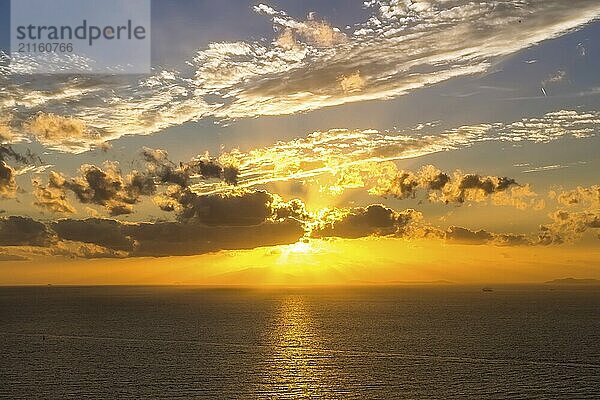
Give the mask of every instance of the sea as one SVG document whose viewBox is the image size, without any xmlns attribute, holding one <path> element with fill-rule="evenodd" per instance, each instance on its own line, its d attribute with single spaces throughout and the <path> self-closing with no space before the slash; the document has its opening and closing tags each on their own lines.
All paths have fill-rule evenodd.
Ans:
<svg viewBox="0 0 600 400">
<path fill-rule="evenodd" d="M 441 285 L 405 285 L 385 287 L 210 288 L 181 286 L 161 287 L 0 287 L 0 399 L 434 399 L 571 399 L 600 398 L 600 291 L 597 287 L 525 285 L 492 287 Z"/>
</svg>

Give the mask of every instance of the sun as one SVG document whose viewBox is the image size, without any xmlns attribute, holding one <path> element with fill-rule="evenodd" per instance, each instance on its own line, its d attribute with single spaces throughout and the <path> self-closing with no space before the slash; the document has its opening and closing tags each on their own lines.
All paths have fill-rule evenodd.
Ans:
<svg viewBox="0 0 600 400">
<path fill-rule="evenodd" d="M 313 254 L 319 253 L 319 249 L 316 248 L 310 241 L 301 240 L 297 242 L 289 245 L 284 245 L 279 247 L 280 254 L 278 258 L 277 263 L 281 265 L 288 265 L 299 262 L 302 263 L 306 262 L 310 259 Z"/>
<path fill-rule="evenodd" d="M 288 253 L 293 254 L 309 254 L 314 252 L 317 250 L 308 242 L 300 241 L 293 244 L 287 246 L 288 248 Z"/>
</svg>

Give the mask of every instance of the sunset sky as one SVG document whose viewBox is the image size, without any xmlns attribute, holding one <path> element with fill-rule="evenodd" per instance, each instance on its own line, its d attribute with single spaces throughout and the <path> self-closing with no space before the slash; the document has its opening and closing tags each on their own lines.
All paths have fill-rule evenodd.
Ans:
<svg viewBox="0 0 600 400">
<path fill-rule="evenodd" d="M 344 284 L 425 282 L 484 283 L 542 282 L 563 277 L 600 278 L 600 20 L 600 2 L 593 0 L 556 0 L 484 1 L 446 0 L 221 2 L 179 0 L 152 2 L 152 74 L 130 76 L 13 74 L 0 65 L 0 202 L 0 285 L 31 284 Z"/>
</svg>

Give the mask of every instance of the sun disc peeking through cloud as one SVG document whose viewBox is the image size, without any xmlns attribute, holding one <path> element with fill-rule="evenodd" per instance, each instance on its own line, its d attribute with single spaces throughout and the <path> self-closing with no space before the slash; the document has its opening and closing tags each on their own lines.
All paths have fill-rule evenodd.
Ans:
<svg viewBox="0 0 600 400">
<path fill-rule="evenodd" d="M 303 239 L 295 243 L 288 245 L 281 246 L 276 250 L 280 254 L 277 260 L 277 264 L 283 266 L 289 265 L 295 263 L 304 263 L 310 264 L 311 260 L 311 256 L 320 252 L 317 243 Z"/>
</svg>

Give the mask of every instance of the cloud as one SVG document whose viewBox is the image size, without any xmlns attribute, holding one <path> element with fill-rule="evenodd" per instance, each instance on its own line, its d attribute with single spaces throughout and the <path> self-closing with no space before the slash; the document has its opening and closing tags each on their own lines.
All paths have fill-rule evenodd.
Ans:
<svg viewBox="0 0 600 400">
<path fill-rule="evenodd" d="M 37 246 L 42 248 L 28 250 L 33 254 L 45 254 L 89 258 L 160 256 L 191 255 L 224 250 L 247 249 L 258 247 L 293 243 L 299 240 L 306 232 L 301 223 L 290 218 L 278 221 L 265 221 L 256 225 L 234 226 L 209 226 L 193 222 L 156 222 L 128 223 L 110 219 L 90 218 L 84 220 L 64 219 L 45 224 L 26 218 L 26 222 L 35 226 L 37 230 L 55 239 L 51 244 L 43 237 L 38 240 L 39 233 L 35 235 L 18 234 L 8 239 L 3 236 L 3 227 L 0 219 L 0 246 L 16 245 L 25 246 Z"/>
<path fill-rule="evenodd" d="M 349 93 L 360 92 L 366 85 L 365 79 L 361 76 L 359 70 L 353 73 L 348 75 L 343 75 L 338 78 L 341 87 L 344 93 Z"/>
<path fill-rule="evenodd" d="M 277 31 L 272 44 L 259 41 L 211 43 L 188 62 L 193 72 L 159 69 L 151 77 L 103 76 L 76 77 L 48 76 L 22 86 L 3 72 L 0 78 L 5 81 L 0 113 L 12 115 L 18 136 L 33 136 L 60 150 L 78 152 L 104 141 L 132 134 L 143 135 L 152 134 L 174 125 L 206 118 L 226 119 L 298 113 L 353 102 L 392 98 L 456 77 L 482 72 L 500 58 L 572 30 L 598 17 L 600 5 L 594 0 L 525 0 L 517 2 L 451 0 L 440 2 L 369 1 L 365 3 L 371 15 L 346 33 L 313 16 L 302 22 L 269 6 L 257 5 L 254 10 L 268 17 Z M 82 126 L 91 137 L 82 136 L 71 141 L 64 134 L 65 130 L 80 133 Z M 46 121 L 35 122 L 36 116 L 42 110 L 54 120 L 50 130 Z M 29 133 L 25 127 L 32 123 L 37 128 Z"/>
<path fill-rule="evenodd" d="M 102 242 L 111 245 L 116 243 L 115 238 L 109 239 L 102 235 L 101 230 L 96 230 L 93 238 L 89 236 L 86 244 L 82 241 L 71 241 L 65 237 L 77 237 L 71 228 L 71 236 L 64 225 L 65 220 L 54 223 L 46 223 L 27 217 L 11 216 L 0 218 L 0 246 L 4 249 L 0 257 L 2 261 L 28 260 L 32 256 L 63 256 L 89 258 L 125 257 L 128 253 L 111 248 L 103 247 Z M 93 221 L 78 221 L 86 224 L 88 231 L 93 230 Z M 83 233 L 81 238 L 86 239 Z"/>
<path fill-rule="evenodd" d="M 490 176 L 483 176 L 476 174 L 463 174 L 459 171 L 456 171 L 452 180 L 441 188 L 442 195 L 438 197 L 430 197 L 430 199 L 437 199 L 446 203 L 462 203 L 467 200 L 476 202 L 483 201 L 486 197 L 506 190 L 517 183 L 513 178 Z"/>
<path fill-rule="evenodd" d="M 509 190 L 505 190 L 496 192 L 492 195 L 492 202 L 494 205 L 511 206 L 521 210 L 529 209 L 538 210 L 545 208 L 546 204 L 544 199 L 540 199 L 538 195 L 532 190 L 530 185 L 526 184 L 521 186 L 512 186 Z"/>
<path fill-rule="evenodd" d="M 32 180 L 33 193 L 37 200 L 33 204 L 52 212 L 63 213 L 72 213 L 76 211 L 67 198 L 67 193 L 72 192 L 81 204 L 93 204 L 103 206 L 111 216 L 115 216 L 133 213 L 133 206 L 141 201 L 141 196 L 152 196 L 156 194 L 159 185 L 175 184 L 176 188 L 168 188 L 166 192 L 157 197 L 156 201 L 160 208 L 167 211 L 173 211 L 177 205 L 173 203 L 175 197 L 185 201 L 194 195 L 190 193 L 184 196 L 188 186 L 199 179 L 213 179 L 228 185 L 234 185 L 237 180 L 238 170 L 231 165 L 221 166 L 216 160 L 201 158 L 177 165 L 168 159 L 166 150 L 143 148 L 142 155 L 147 164 L 144 172 L 133 170 L 125 175 L 116 162 L 105 162 L 102 167 L 86 164 L 79 168 L 80 176 L 69 178 L 58 172 L 50 171 L 48 178 L 48 183 L 44 186 L 37 177 Z"/>
<path fill-rule="evenodd" d="M 552 84 L 556 84 L 561 82 L 565 79 L 567 75 L 566 71 L 562 70 L 559 70 L 545 79 L 541 82 L 542 86 L 547 86 Z"/>
<path fill-rule="evenodd" d="M 278 15 L 286 15 L 280 11 L 278 11 L 271 7 L 267 5 L 263 4 L 259 4 L 254 6 L 253 7 L 254 11 L 258 13 L 271 16 Z"/>
<path fill-rule="evenodd" d="M 315 20 L 315 13 L 309 13 L 307 21 L 297 21 L 291 18 L 282 12 L 276 12 L 274 9 L 266 10 L 260 7 L 254 7 L 255 11 L 272 17 L 275 28 L 280 32 L 279 36 L 275 39 L 274 43 L 286 50 L 299 50 L 306 45 L 311 46 L 317 49 L 322 48 L 331 48 L 337 45 L 344 43 L 348 40 L 347 36 L 337 28 L 333 27 L 325 20 Z"/>
<path fill-rule="evenodd" d="M 188 188 L 183 189 L 172 185 L 164 194 L 155 198 L 156 204 L 164 211 L 177 211 L 177 220 L 189 223 L 198 223 L 211 226 L 244 226 L 261 224 L 269 220 L 278 221 L 290 218 L 305 222 L 312 218 L 302 201 L 295 199 L 286 202 L 279 196 L 263 190 L 252 191 L 246 190 L 238 190 L 224 194 L 218 194 L 200 195 L 193 192 Z"/>
<path fill-rule="evenodd" d="M 63 187 L 64 178 L 59 174 L 52 171 L 49 176 L 50 184 L 43 186 L 38 179 L 34 178 L 32 181 L 33 194 L 35 198 L 34 205 L 53 213 L 72 214 L 76 212 L 76 210 L 72 205 L 67 198 L 67 195 Z"/>
<path fill-rule="evenodd" d="M 478 245 L 489 244 L 500 246 L 527 246 L 535 244 L 525 235 L 508 233 L 510 234 L 502 233 L 500 234 L 492 233 L 482 229 L 475 231 L 463 227 L 451 226 L 446 230 L 444 238 L 449 241 L 464 244 Z"/>
<path fill-rule="evenodd" d="M 595 136 L 597 130 L 600 123 L 600 113 L 594 111 L 584 112 L 580 112 L 572 110 L 560 110 L 548 113 L 540 118 L 526 118 L 500 127 L 498 131 L 499 139 L 508 141 L 517 142 L 526 140 L 537 143 L 547 143 L 553 140 L 569 135 L 576 138 L 583 138 Z"/>
<path fill-rule="evenodd" d="M 397 211 L 382 205 L 374 204 L 366 207 L 325 209 L 312 216 L 308 224 L 308 236 L 316 238 L 338 237 L 351 239 L 369 236 L 392 236 L 411 240 L 416 239 L 443 240 L 460 244 L 506 246 L 527 246 L 557 244 L 565 243 L 565 235 L 569 232 L 577 234 L 570 236 L 569 240 L 573 241 L 579 238 L 581 233 L 587 229 L 600 227 L 600 215 L 591 213 L 567 217 L 561 216 L 570 221 L 557 228 L 556 223 L 549 227 L 543 228 L 539 236 L 516 233 L 497 233 L 488 231 L 484 229 L 474 230 L 458 226 L 451 226 L 446 229 L 430 225 L 425 222 L 421 212 L 411 209 Z"/>
<path fill-rule="evenodd" d="M 560 110 L 535 118 L 528 118 L 513 122 L 467 125 L 436 132 L 435 124 L 421 124 L 403 131 L 389 131 L 334 129 L 314 132 L 306 136 L 288 141 L 281 141 L 269 146 L 244 152 L 236 150 L 221 155 L 227 162 L 236 166 L 237 175 L 236 182 L 238 188 L 252 188 L 270 183 L 295 180 L 309 180 L 330 175 L 338 178 L 337 187 L 332 189 L 340 192 L 347 188 L 354 188 L 358 182 L 362 187 L 365 181 L 378 175 L 386 162 L 419 157 L 440 152 L 466 148 L 478 143 L 500 141 L 515 144 L 527 142 L 546 143 L 565 137 L 584 138 L 594 136 L 600 127 L 600 113 Z M 203 180 L 190 186 L 195 192 L 206 194 L 230 190 L 219 182 Z M 435 186 L 434 176 L 428 179 Z M 412 178 L 406 177 L 408 185 Z M 441 175 L 439 179 L 449 179 Z"/>
<path fill-rule="evenodd" d="M 572 243 L 581 238 L 584 233 L 591 229 L 596 229 L 600 228 L 600 211 L 588 211 L 572 212 L 563 210 L 559 210 L 549 215 L 552 220 L 551 224 L 542 225 L 540 228 L 539 243 L 544 245 L 555 244 Z"/>
<path fill-rule="evenodd" d="M 142 156 L 149 164 L 149 173 L 158 178 L 159 182 L 169 184 L 175 184 L 185 188 L 190 185 L 194 176 L 199 176 L 203 179 L 207 180 L 214 179 L 225 182 L 228 185 L 237 185 L 239 170 L 233 165 L 222 165 L 216 160 L 205 156 L 197 158 L 185 163 L 180 162 L 178 165 L 169 160 L 167 151 L 160 149 L 153 149 L 145 147 L 142 152 Z"/>
<path fill-rule="evenodd" d="M 3 125 L 3 121 L 0 116 L 0 199 L 6 199 L 15 198 L 18 190 L 22 190 L 17 185 L 16 176 L 36 169 L 33 164 L 40 159 L 28 149 L 24 155 L 16 151 L 9 145 L 13 139 L 13 135 L 9 128 Z M 18 164 L 23 165 L 17 170 L 6 162 L 7 159 L 12 159 Z"/>
<path fill-rule="evenodd" d="M 460 243 L 473 244 L 483 244 L 488 242 L 493 239 L 493 235 L 485 230 L 472 231 L 468 229 L 460 227 L 452 226 L 446 232 L 446 239 L 451 241 L 455 241 Z"/>
<path fill-rule="evenodd" d="M 159 256 L 200 254 L 222 250 L 249 249 L 260 247 L 294 243 L 304 236 L 305 230 L 300 222 L 288 219 L 284 221 L 278 222 L 268 221 L 257 225 L 237 226 L 210 226 L 172 222 L 168 222 L 151 224 L 147 223 L 127 226 L 125 230 L 135 238 L 137 246 L 133 254 L 135 256 Z"/>
<path fill-rule="evenodd" d="M 245 152 L 234 150 L 217 158 L 201 155 L 187 162 L 176 163 L 170 160 L 165 150 L 144 148 L 141 154 L 147 169 L 123 174 L 116 163 L 109 163 L 102 166 L 82 165 L 80 177 L 70 178 L 53 171 L 44 187 L 36 177 L 33 186 L 37 206 L 53 212 L 72 213 L 74 209 L 66 195 L 71 191 L 81 203 L 101 205 L 113 216 L 132 213 L 141 196 L 153 196 L 162 186 L 167 188 L 153 199 L 163 211 L 186 210 L 194 215 L 194 202 L 208 201 L 196 199 L 204 195 L 228 194 L 236 190 L 250 190 L 279 181 L 302 181 L 308 185 L 327 175 L 335 181 L 319 184 L 333 194 L 338 194 L 349 188 L 370 187 L 370 194 L 391 196 L 401 199 L 415 197 L 419 191 L 428 194 L 429 201 L 458 204 L 468 201 L 482 201 L 491 197 L 492 204 L 537 209 L 544 208 L 544 203 L 528 185 L 518 185 L 512 178 L 466 174 L 460 171 L 444 172 L 433 166 L 425 166 L 419 172 L 399 171 L 391 161 L 421 156 L 442 151 L 467 147 L 474 143 L 496 140 L 518 142 L 529 140 L 536 142 L 553 140 L 568 134 L 580 136 L 586 132 L 595 130 L 594 124 L 600 123 L 600 117 L 594 113 L 561 111 L 547 114 L 541 118 L 524 120 L 509 124 L 488 124 L 464 126 L 433 134 L 426 132 L 436 127 L 430 124 L 417 126 L 411 131 L 394 132 L 369 130 L 355 131 L 340 129 L 312 133 L 308 136 Z"/>
<path fill-rule="evenodd" d="M 59 238 L 63 240 L 93 244 L 116 251 L 132 252 L 135 245 L 133 238 L 124 232 L 124 223 L 115 220 L 107 219 L 92 218 L 84 220 L 63 219 L 50 224 L 51 228 L 55 231 Z"/>
<path fill-rule="evenodd" d="M 246 192 L 248 191 L 226 194 L 204 195 L 198 195 L 188 190 L 186 190 L 178 194 L 177 200 L 181 208 L 178 217 L 183 220 L 196 222 L 208 225 L 237 226 L 257 225 L 265 221 L 273 215 L 273 195 L 264 191 Z"/>
<path fill-rule="evenodd" d="M 15 178 L 15 170 L 4 161 L 0 161 L 0 198 L 12 198 L 16 196 L 17 186 Z"/>
<path fill-rule="evenodd" d="M 312 228 L 310 236 L 318 238 L 327 237 L 358 238 L 368 236 L 386 236 L 393 235 L 402 236 L 409 227 L 423 218 L 420 212 L 410 209 L 398 212 L 379 204 L 376 204 L 365 207 L 361 207 L 349 209 L 337 209 L 325 210 L 319 217 L 319 223 Z"/>
<path fill-rule="evenodd" d="M 297 199 L 293 199 L 288 202 L 283 201 L 274 197 L 273 202 L 273 214 L 272 218 L 277 221 L 278 220 L 284 220 L 290 218 L 300 221 L 307 221 L 311 220 L 312 216 L 307 210 L 305 204 L 301 200 Z"/>
<path fill-rule="evenodd" d="M 409 171 L 401 171 L 384 179 L 378 179 L 377 185 L 370 190 L 371 195 L 390 196 L 400 199 L 415 198 L 418 190 L 422 189 L 428 193 L 428 199 L 433 202 L 462 204 L 466 201 L 480 202 L 493 195 L 494 204 L 513 205 L 523 208 L 529 206 L 522 197 L 537 196 L 528 189 L 506 191 L 517 184 L 515 180 L 507 177 L 483 176 L 476 174 L 465 174 L 460 171 L 455 171 L 452 176 L 443 172 L 431 165 L 423 166 L 417 173 Z"/>
<path fill-rule="evenodd" d="M 290 17 L 283 11 L 278 11 L 264 4 L 260 4 L 253 7 L 254 11 L 258 13 L 272 18 L 274 27 L 279 34 L 273 43 L 278 46 L 286 50 L 301 50 L 304 45 L 311 46 L 318 48 L 330 48 L 347 41 L 348 37 L 337 28 L 333 27 L 325 20 L 316 20 L 314 12 L 309 13 L 306 21 L 297 21 Z"/>
<path fill-rule="evenodd" d="M 137 223 L 127 223 L 112 219 L 90 218 L 85 220 L 65 219 L 47 223 L 48 227 L 61 242 L 65 242 L 62 254 L 90 258 L 95 254 L 105 257 L 186 255 L 228 249 L 241 249 L 293 243 L 301 238 L 306 232 L 305 222 L 294 218 L 308 216 L 303 204 L 297 200 L 288 202 L 283 201 L 277 196 L 263 191 L 234 193 L 227 195 L 198 196 L 187 189 L 177 188 L 177 196 L 174 200 L 178 211 L 177 221 L 168 222 L 164 221 Z"/>
<path fill-rule="evenodd" d="M 494 239 L 492 243 L 498 246 L 526 246 L 531 245 L 535 243 L 529 238 L 525 235 L 521 234 L 514 234 L 508 233 L 510 234 L 494 234 Z"/>
<path fill-rule="evenodd" d="M 28 246 L 35 247 L 24 252 L 29 254 L 80 257 L 86 258 L 189 255 L 224 250 L 244 249 L 294 243 L 305 237 L 335 237 L 356 238 L 373 235 L 383 236 L 392 235 L 407 237 L 423 216 L 415 210 L 406 210 L 398 212 L 381 205 L 372 205 L 362 208 L 322 210 L 318 215 L 308 212 L 300 200 L 283 201 L 279 196 L 262 191 L 254 191 L 227 195 L 192 196 L 188 207 L 181 210 L 177 221 L 163 221 L 134 223 L 102 218 L 74 219 L 62 219 L 52 222 L 42 222 L 24 217 L 8 217 L 0 220 L 0 246 Z"/>
<path fill-rule="evenodd" d="M 445 240 L 453 243 L 502 246 L 556 245 L 575 241 L 588 230 L 600 228 L 600 216 L 597 209 L 568 211 L 558 210 L 550 214 L 551 223 L 542 226 L 537 238 L 517 233 L 494 233 L 483 229 L 475 230 L 458 226 L 444 228 L 433 226 L 424 221 L 422 213 L 413 209 L 398 211 L 380 204 L 372 204 L 365 207 L 339 208 L 326 208 L 311 213 L 299 199 L 285 201 L 277 195 L 262 191 L 238 191 L 226 194 L 199 195 L 178 186 L 173 199 L 177 213 L 176 221 L 128 222 L 95 217 L 82 220 L 69 218 L 46 222 L 15 216 L 0 218 L 0 247 L 10 255 L 29 256 L 61 256 L 89 258 L 189 255 L 226 250 L 247 249 L 293 243 L 311 238 L 338 238 L 353 239 L 371 236 L 413 239 Z M 470 185 L 480 190 L 496 190 L 502 183 L 498 181 L 469 177 Z M 427 168 L 427 177 L 439 176 L 435 169 Z M 433 187 L 445 187 L 437 180 L 430 180 Z"/>
<path fill-rule="evenodd" d="M 540 227 L 539 240 L 540 244 L 553 244 L 572 243 L 578 240 L 588 231 L 600 228 L 600 185 L 592 185 L 588 187 L 577 186 L 575 189 L 558 191 L 551 191 L 549 194 L 550 199 L 556 200 L 559 207 L 567 207 L 567 209 L 557 209 L 548 215 L 552 222 L 548 224 L 545 224 Z"/>
<path fill-rule="evenodd" d="M 41 163 L 41 161 L 37 155 L 28 150 L 23 154 L 14 150 L 11 146 L 5 145 L 0 145 L 0 161 L 4 161 L 7 159 L 12 159 L 20 164 L 29 165 L 34 164 L 36 161 Z"/>
<path fill-rule="evenodd" d="M 371 194 L 374 194 L 384 196 L 392 196 L 399 199 L 414 198 L 417 189 L 421 184 L 419 178 L 414 174 L 412 172 L 400 171 L 397 175 L 390 180 L 384 183 L 380 179 L 379 187 L 376 187 L 371 190 Z"/>
<path fill-rule="evenodd" d="M 36 168 L 33 164 L 40 159 L 28 149 L 24 155 L 14 150 L 11 146 L 3 141 L 0 145 L 0 199 L 6 199 L 15 198 L 19 190 L 23 190 L 18 187 L 15 176 L 35 170 Z M 8 159 L 13 159 L 17 164 L 21 164 L 21 168 L 16 169 L 5 161 Z M 4 139 L 2 137 L 2 120 L 0 120 L 0 139 Z M 5 133 L 5 134 L 9 135 L 12 133 Z"/>
<path fill-rule="evenodd" d="M 29 258 L 22 256 L 14 254 L 10 254 L 0 253 L 0 262 L 5 261 L 27 261 L 30 259 Z"/>
<path fill-rule="evenodd" d="M 301 46 L 297 40 L 293 30 L 289 28 L 285 28 L 280 31 L 279 35 L 275 41 L 274 40 L 275 45 L 283 49 L 288 51 L 293 50 L 297 51 L 301 50 Z"/>
<path fill-rule="evenodd" d="M 135 170 L 123 178 L 116 162 L 105 162 L 102 168 L 92 165 L 85 164 L 80 167 L 80 176 L 73 178 L 68 178 L 59 173 L 51 172 L 47 187 L 40 186 L 39 181 L 34 184 L 34 193 L 39 200 L 34 204 L 52 211 L 68 212 L 74 209 L 66 200 L 66 191 L 71 191 L 82 204 L 94 204 L 104 206 L 109 214 L 113 216 L 133 213 L 133 205 L 139 202 L 142 195 L 153 195 L 156 191 L 156 186 L 151 176 L 144 175 Z"/>
<path fill-rule="evenodd" d="M 62 116 L 51 113 L 46 113 L 40 112 L 24 123 L 24 129 L 29 132 L 39 142 L 49 148 L 69 152 L 76 152 L 87 149 L 91 144 L 102 142 L 102 139 L 90 132 L 83 121 L 75 118 Z"/>
<path fill-rule="evenodd" d="M 15 138 L 15 134 L 11 125 L 11 119 L 5 116 L 0 116 L 0 144 L 4 145 L 12 143 Z"/>
<path fill-rule="evenodd" d="M 48 255 L 57 256 L 66 256 L 72 258 L 96 259 L 101 258 L 126 258 L 129 254 L 126 252 L 103 247 L 92 243 L 88 243 L 65 241 L 58 241 L 56 245 L 49 250 Z"/>
<path fill-rule="evenodd" d="M 560 169 L 567 168 L 570 166 L 566 165 L 555 164 L 553 165 L 549 165 L 532 168 L 525 170 L 521 171 L 524 173 L 528 173 L 543 172 L 555 170 Z"/>
<path fill-rule="evenodd" d="M 429 165 L 417 171 L 401 171 L 390 161 L 464 147 L 487 140 L 534 141 L 549 141 L 574 132 L 578 135 L 600 120 L 595 113 L 559 111 L 534 119 L 523 120 L 510 124 L 488 124 L 464 126 L 434 134 L 428 132 L 436 127 L 432 124 L 419 126 L 408 132 L 394 132 L 335 130 L 313 133 L 305 137 L 246 152 L 232 151 L 214 159 L 204 154 L 186 162 L 173 163 L 165 150 L 145 148 L 142 153 L 147 169 L 124 173 L 115 162 L 100 166 L 82 165 L 79 175 L 72 178 L 57 172 L 51 172 L 46 186 L 35 179 L 33 186 L 36 205 L 48 211 L 67 214 L 77 211 L 68 198 L 72 197 L 85 205 L 101 205 L 110 216 L 129 215 L 144 196 L 154 196 L 155 203 L 163 210 L 175 212 L 177 223 L 199 224 L 207 226 L 240 227 L 279 222 L 288 218 L 295 219 L 304 228 L 320 219 L 310 213 L 301 201 L 284 202 L 280 197 L 258 189 L 266 184 L 281 181 L 301 181 L 310 184 L 313 178 L 328 175 L 336 180 L 328 189 L 342 190 L 354 187 L 371 187 L 372 194 L 393 196 L 400 199 L 416 197 L 421 192 L 429 201 L 456 204 L 489 200 L 491 204 L 538 210 L 546 206 L 529 185 L 518 185 L 514 178 L 444 171 Z M 358 235 L 362 232 L 384 235 L 389 229 L 401 232 L 400 226 L 387 227 L 372 225 L 359 218 L 360 212 L 356 209 L 350 222 L 338 222 L 336 230 L 340 235 Z M 403 231 L 403 235 L 440 236 L 435 227 L 413 224 Z M 494 235 L 494 243 L 518 243 L 520 237 Z M 543 129 L 545 136 L 530 133 Z M 334 232 L 333 224 L 327 228 Z"/>
<path fill-rule="evenodd" d="M 571 12 L 559 2 L 530 1 L 520 6 L 505 3 L 499 8 L 494 1 L 475 4 L 465 1 L 437 3 L 419 12 L 406 9 L 399 11 L 398 2 L 367 3 L 374 12 L 370 19 L 357 27 L 348 40 L 322 52 L 297 50 L 288 30 L 278 40 L 287 44 L 282 50 L 289 53 L 287 63 L 277 61 L 271 77 L 265 74 L 262 81 L 247 80 L 226 108 L 220 109 L 218 114 L 226 118 L 254 115 L 252 108 L 259 106 L 263 115 L 288 114 L 351 102 L 396 97 L 421 87 L 437 83 L 453 77 L 481 72 L 488 68 L 491 58 L 511 53 L 533 44 L 542 38 L 547 39 L 560 33 L 568 25 L 588 18 L 577 12 Z M 334 83 L 336 77 L 349 75 L 358 69 L 369 84 L 358 93 L 340 93 Z M 293 27 L 303 25 L 289 16 L 271 15 L 275 26 Z M 579 3 L 593 15 L 598 13 L 598 7 L 584 1 Z M 248 54 L 265 54 L 270 50 L 255 47 Z M 236 65 L 252 64 L 251 56 Z M 511 29 L 520 19 L 519 30 Z M 311 69 L 308 73 L 305 63 L 310 61 Z M 322 53 L 325 59 L 317 57 Z M 286 80 L 280 79 L 285 74 Z"/>
<path fill-rule="evenodd" d="M 558 192 L 553 191 L 549 194 L 551 198 L 556 199 L 559 204 L 569 207 L 586 206 L 593 208 L 600 209 L 600 185 L 593 185 L 589 187 L 585 187 L 577 186 L 575 189 Z"/>
<path fill-rule="evenodd" d="M 0 246 L 48 246 L 53 243 L 53 235 L 46 225 L 27 217 L 16 216 L 0 217 Z"/>
</svg>

